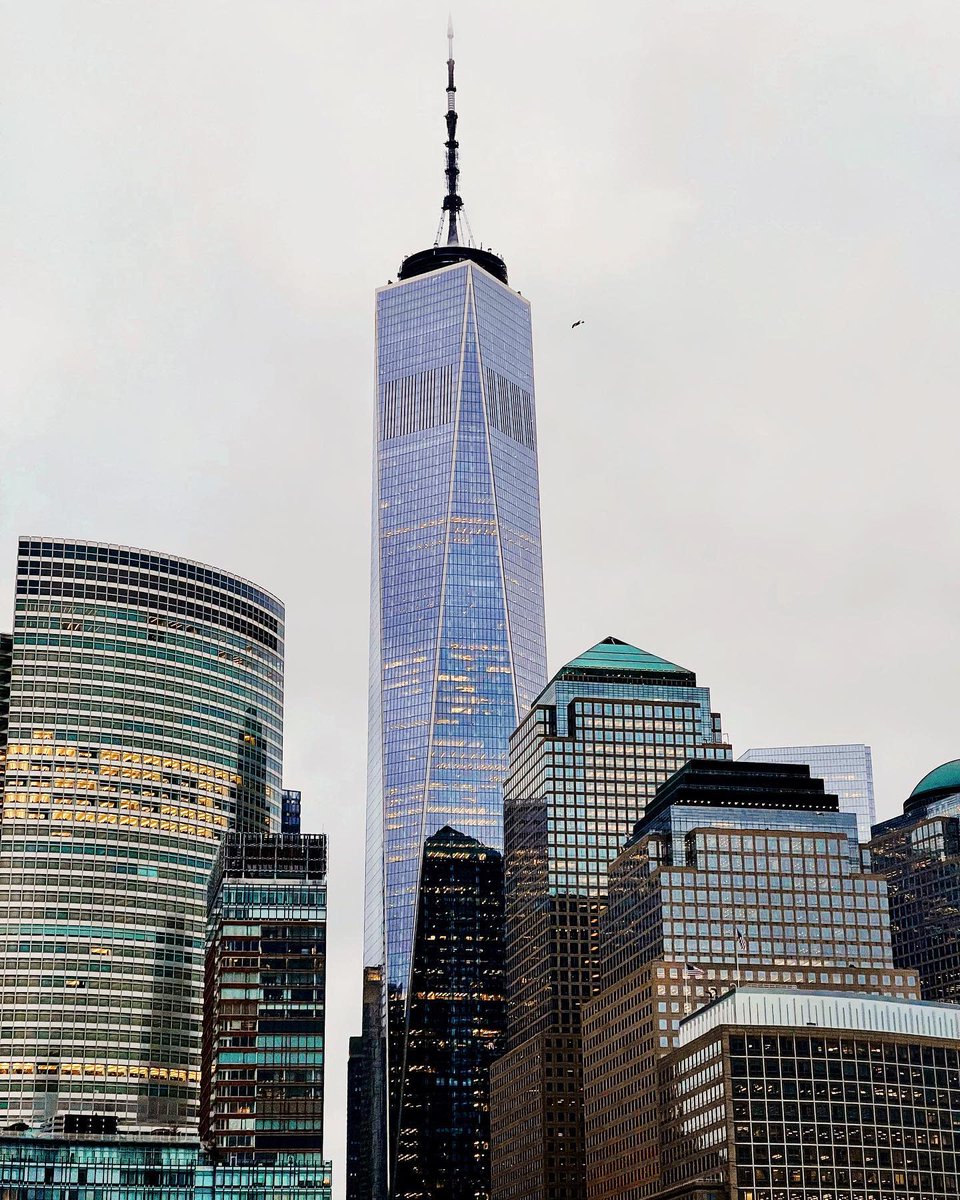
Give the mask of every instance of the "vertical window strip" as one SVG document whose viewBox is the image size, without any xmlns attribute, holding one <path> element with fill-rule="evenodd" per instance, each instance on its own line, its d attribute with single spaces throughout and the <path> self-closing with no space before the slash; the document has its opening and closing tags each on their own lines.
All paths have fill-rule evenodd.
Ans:
<svg viewBox="0 0 960 1200">
<path fill-rule="evenodd" d="M 453 364 L 447 364 L 439 368 L 433 368 L 384 383 L 380 433 L 381 440 L 386 440 L 435 426 L 451 423 L 454 419 L 455 399 L 455 368 Z"/>
<path fill-rule="evenodd" d="M 535 447 L 532 398 L 528 392 L 488 367 L 485 371 L 486 383 L 486 400 L 488 419 L 491 426 L 507 436 L 531 449 Z"/>
</svg>

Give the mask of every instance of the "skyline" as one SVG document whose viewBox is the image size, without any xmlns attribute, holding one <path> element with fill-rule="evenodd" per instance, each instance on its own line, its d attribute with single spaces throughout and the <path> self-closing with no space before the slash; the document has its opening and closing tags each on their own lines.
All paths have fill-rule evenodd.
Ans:
<svg viewBox="0 0 960 1200">
<path fill-rule="evenodd" d="M 780 13 L 750 20 L 741 5 L 723 5 L 700 32 L 687 7 L 651 18 L 651 5 L 586 25 L 582 12 L 535 4 L 502 27 L 506 6 L 456 15 L 467 208 L 477 239 L 508 252 L 512 274 L 535 306 L 550 671 L 611 632 L 680 662 L 695 662 L 724 714 L 736 754 L 751 745 L 864 741 L 874 746 L 879 818 L 891 816 L 925 772 L 955 755 L 951 706 L 954 573 L 943 550 L 958 514 L 947 463 L 956 417 L 937 406 L 958 353 L 950 341 L 957 299 L 946 291 L 957 246 L 946 207 L 958 169 L 940 147 L 958 106 L 936 64 L 960 34 L 956 12 L 920 5 L 929 46 L 890 26 L 860 48 L 859 4 L 841 5 L 828 31 L 822 4 L 799 21 Z M 6 86 L 28 101 L 14 116 L 8 287 L 18 320 L 12 361 L 0 549 L 0 588 L 10 597 L 16 536 L 37 533 L 145 546 L 216 565 L 263 583 L 288 606 L 287 785 L 304 791 L 305 829 L 331 835 L 331 1097 L 343 1096 L 342 1064 L 359 1007 L 359 885 L 351 864 L 362 846 L 365 749 L 368 468 L 373 404 L 370 293 L 434 232 L 444 11 L 382 15 L 374 39 L 357 15 L 305 14 L 281 4 L 268 31 L 251 11 L 236 10 L 229 38 L 213 6 L 193 6 L 198 42 L 180 56 L 184 5 L 155 16 L 149 48 L 128 15 L 110 13 L 112 42 L 86 8 L 86 27 L 41 45 L 43 13 L 15 13 L 22 62 Z M 348 157 L 347 114 L 330 104 L 337 87 L 356 89 L 353 136 L 395 119 L 374 167 Z M 342 163 L 337 196 L 303 160 L 304 110 L 319 159 Z M 610 216 L 605 178 L 615 178 L 635 243 Z M 875 417 L 881 397 L 872 461 L 857 461 L 862 421 Z M 588 85 L 568 97 L 555 82 L 577 60 Z M 504 98 L 484 68 L 492 54 L 516 85 Z M 796 413 L 819 381 L 830 393 L 813 401 L 810 428 Z M 905 395 L 918 428 L 899 428 L 893 405 Z M 635 163 L 620 158 L 625 134 L 641 139 Z M 536 31 L 548 68 L 525 62 Z M 817 427 L 837 407 L 840 421 L 828 440 Z M 328 446 L 321 431 L 331 411 L 342 421 Z M 858 134 L 892 129 L 889 149 Z M 294 562 L 288 547 L 310 540 L 315 551 Z M 342 1163 L 342 1138 L 332 1129 L 327 1151 Z M 827 469 L 810 479 L 813 452 L 826 453 Z M 786 118 L 790 138 L 775 140 L 775 117 Z M 540 196 L 542 222 L 534 229 L 527 214 Z M 55 71 L 74 102 L 66 116 Z M 334 561 L 342 592 L 328 588 Z"/>
</svg>

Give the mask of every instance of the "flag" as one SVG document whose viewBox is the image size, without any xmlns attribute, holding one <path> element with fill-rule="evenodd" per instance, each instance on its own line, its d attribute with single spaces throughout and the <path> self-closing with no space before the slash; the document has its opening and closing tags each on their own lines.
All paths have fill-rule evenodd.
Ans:
<svg viewBox="0 0 960 1200">
<path fill-rule="evenodd" d="M 743 952 L 747 952 L 747 943 L 743 932 L 738 928 L 736 931 L 737 946 L 739 951 Z"/>
<path fill-rule="evenodd" d="M 684 967 L 683 977 L 687 979 L 691 978 L 696 979 L 702 979 L 706 977 L 706 972 L 695 964 L 686 963 Z"/>
</svg>

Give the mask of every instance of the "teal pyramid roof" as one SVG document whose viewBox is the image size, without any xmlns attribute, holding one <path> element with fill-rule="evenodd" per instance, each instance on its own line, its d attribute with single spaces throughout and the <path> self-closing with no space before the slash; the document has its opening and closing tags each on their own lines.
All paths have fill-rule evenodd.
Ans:
<svg viewBox="0 0 960 1200">
<path fill-rule="evenodd" d="M 650 673 L 660 675 L 674 673 L 685 675 L 693 675 L 688 669 L 611 636 L 596 644 L 562 668 L 560 674 L 569 671 L 605 671 Z"/>
</svg>

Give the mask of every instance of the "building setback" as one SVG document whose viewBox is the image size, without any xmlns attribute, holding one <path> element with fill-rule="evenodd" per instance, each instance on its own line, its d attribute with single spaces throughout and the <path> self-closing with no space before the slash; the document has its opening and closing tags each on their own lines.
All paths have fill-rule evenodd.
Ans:
<svg viewBox="0 0 960 1200">
<path fill-rule="evenodd" d="M 197 1128 L 204 938 L 209 874 L 222 836 L 230 828 L 265 832 L 279 822 L 284 612 L 280 601 L 252 583 L 215 568 L 158 553 L 96 543 L 24 538 L 19 543 L 12 652 L 9 657 L 9 737 L 2 769 L 3 815 L 0 831 L 0 954 L 6 969 L 0 996 L 0 1102 L 5 1126 L 20 1123 L 57 1132 Z"/>
<path fill-rule="evenodd" d="M 922 779 L 905 803 L 903 814 L 875 826 L 870 847 L 874 869 L 887 879 L 894 960 L 897 965 L 915 970 L 920 978 L 921 994 L 925 1000 L 960 1003 L 960 759 L 940 766 Z"/>
<path fill-rule="evenodd" d="M 900 1197 L 928 1200 L 953 1200 L 960 1191 L 960 1012 L 956 1007 L 825 992 L 796 993 L 739 987 L 680 1023 L 676 1048 L 662 1059 L 659 1070 L 662 1140 L 662 1186 L 657 1200 L 699 1197 L 807 1200 L 841 1197 L 876 1200 Z"/>
<path fill-rule="evenodd" d="M 211 876 L 206 970 L 201 1134 L 205 1142 L 220 1159 L 227 1154 L 255 1161 L 273 1161 L 282 1152 L 322 1162 L 326 983 L 327 841 L 325 836 L 227 834 Z"/>
<path fill-rule="evenodd" d="M 917 997 L 916 976 L 893 968 L 885 880 L 862 869 L 855 817 L 838 811 L 838 803 L 804 765 L 693 760 L 661 787 L 609 874 L 609 906 L 601 920 L 599 991 L 583 1008 L 583 1080 L 587 1149 L 587 1195 L 593 1200 L 637 1200 L 657 1194 L 662 1185 L 657 1094 L 659 1060 L 674 1047 L 682 1018 L 736 984 Z"/>
<path fill-rule="evenodd" d="M 566 665 L 553 679 L 512 737 L 510 774 L 505 788 L 505 837 L 508 1051 L 492 1068 L 491 1119 L 493 1196 L 500 1200 L 578 1200 L 586 1192 L 581 1066 L 581 1007 L 593 991 L 598 971 L 598 918 L 605 905 L 607 864 L 616 856 L 657 787 L 693 754 L 729 758 L 730 748 L 721 736 L 719 716 L 711 711 L 710 694 L 687 669 L 610 637 Z"/>
<path fill-rule="evenodd" d="M 510 733 L 544 684 L 546 672 L 536 430 L 530 304 L 509 285 L 504 260 L 461 239 L 452 30 L 448 69 L 446 196 L 443 205 L 445 240 L 404 260 L 397 279 L 378 290 L 376 300 L 376 462 L 374 475 L 369 752 L 365 936 L 365 964 L 383 971 L 391 1029 L 385 1039 L 388 1076 L 387 1157 L 391 1176 L 397 1162 L 399 1130 L 411 1122 L 401 1108 L 411 1093 L 404 1076 L 416 928 L 424 844 L 447 826 L 496 851 L 502 848 L 502 787 L 508 766 Z"/>
<path fill-rule="evenodd" d="M 871 748 L 863 744 L 838 744 L 830 745 L 796 746 L 749 749 L 738 757 L 740 761 L 754 762 L 797 763 L 808 765 L 812 775 L 823 780 L 826 790 L 838 798 L 840 811 L 853 813 L 857 817 L 859 840 L 865 845 L 870 839 L 872 826 L 876 821 Z"/>
</svg>

